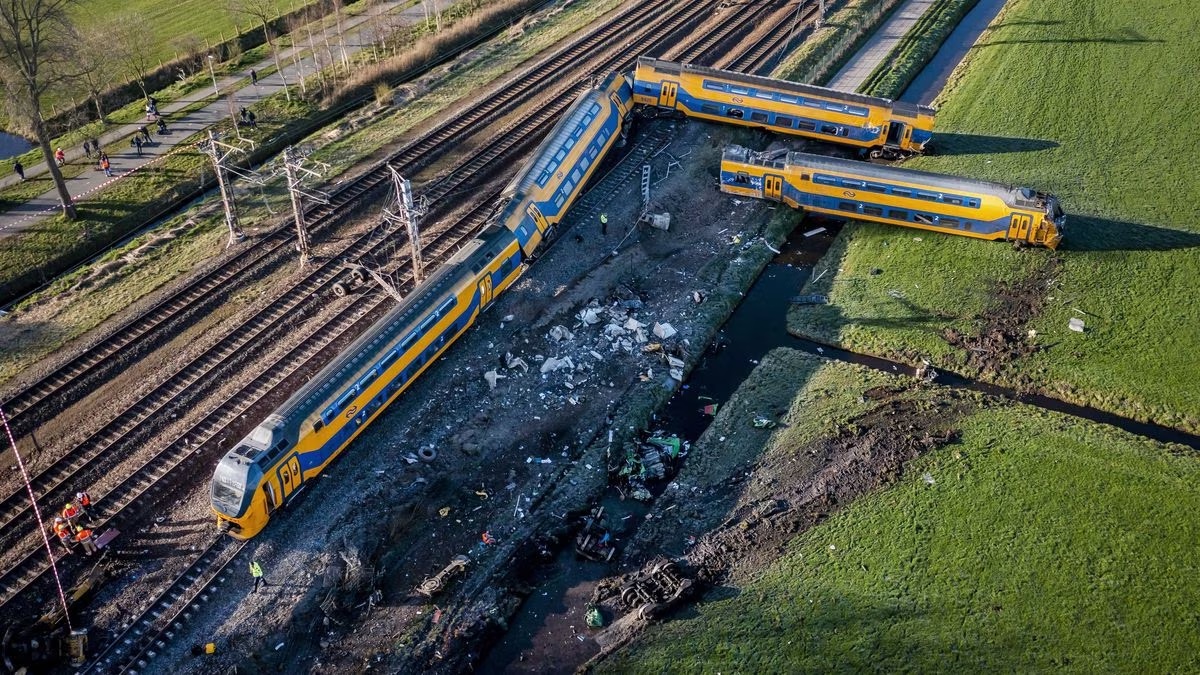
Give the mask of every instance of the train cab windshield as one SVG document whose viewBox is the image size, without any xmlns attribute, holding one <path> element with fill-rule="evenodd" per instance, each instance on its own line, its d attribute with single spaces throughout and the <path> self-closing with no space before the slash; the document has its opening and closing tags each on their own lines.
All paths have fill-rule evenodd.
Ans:
<svg viewBox="0 0 1200 675">
<path fill-rule="evenodd" d="M 240 515 L 247 486 L 252 484 L 250 475 L 252 468 L 257 472 L 256 465 L 243 457 L 242 450 L 253 450 L 247 446 L 241 446 L 228 454 L 218 463 L 212 483 L 211 498 L 214 507 L 221 513 L 233 516 Z"/>
</svg>

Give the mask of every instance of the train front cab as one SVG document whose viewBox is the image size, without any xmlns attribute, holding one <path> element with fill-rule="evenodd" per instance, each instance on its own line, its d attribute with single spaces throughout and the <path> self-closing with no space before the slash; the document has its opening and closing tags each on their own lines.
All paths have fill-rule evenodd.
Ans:
<svg viewBox="0 0 1200 675">
<path fill-rule="evenodd" d="M 873 158 L 883 156 L 890 158 L 922 153 L 932 136 L 934 120 L 936 110 L 931 107 L 896 101 L 891 104 L 891 118 L 885 127 L 883 148 L 870 153 Z"/>
<path fill-rule="evenodd" d="M 1010 220 L 1005 239 L 1019 245 L 1030 244 L 1056 249 L 1065 235 L 1065 215 L 1056 196 L 1035 192 L 1026 187 L 1017 189 L 1032 206 L 1032 210 L 1014 210 Z"/>
</svg>

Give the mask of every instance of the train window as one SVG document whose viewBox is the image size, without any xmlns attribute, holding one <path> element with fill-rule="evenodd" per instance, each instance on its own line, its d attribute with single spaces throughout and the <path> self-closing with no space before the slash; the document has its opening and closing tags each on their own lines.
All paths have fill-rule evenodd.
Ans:
<svg viewBox="0 0 1200 675">
<path fill-rule="evenodd" d="M 939 221 L 941 225 L 949 227 L 958 227 L 959 223 L 958 219 L 950 217 L 946 217 L 942 216 Z"/>
<path fill-rule="evenodd" d="M 775 119 L 775 125 L 789 128 L 793 128 L 794 120 L 788 117 L 777 115 Z"/>
<path fill-rule="evenodd" d="M 565 202 L 565 195 L 560 193 L 555 197 L 554 202 L 557 208 L 561 209 L 561 208 Z"/>
<path fill-rule="evenodd" d="M 908 212 L 901 210 L 888 210 L 888 217 L 895 219 L 908 221 Z"/>
<path fill-rule="evenodd" d="M 379 365 L 380 368 L 385 369 L 391 364 L 395 361 L 398 356 L 398 352 L 395 350 L 390 350 L 381 361 Z"/>
<path fill-rule="evenodd" d="M 761 91 L 756 91 L 754 95 L 755 97 L 767 100 L 775 100 L 775 93 L 768 91 L 763 91 L 759 90 Z"/>
<path fill-rule="evenodd" d="M 748 184 L 750 181 L 749 176 L 746 172 L 742 171 L 738 171 L 735 176 L 735 182 L 739 183 Z"/>
<path fill-rule="evenodd" d="M 756 111 L 751 113 L 751 121 L 766 123 L 768 120 L 768 115 L 765 113 Z"/>
<path fill-rule="evenodd" d="M 816 127 L 814 123 L 804 120 L 799 120 L 795 126 L 798 130 L 805 131 L 814 131 Z"/>
<path fill-rule="evenodd" d="M 818 174 L 814 176 L 814 180 L 817 184 L 826 185 L 832 185 L 830 186 L 838 185 L 839 182 L 837 178 L 825 175 Z"/>
<path fill-rule="evenodd" d="M 805 173 L 801 173 L 801 180 L 803 181 L 807 181 L 811 180 L 811 178 L 810 174 Z"/>
<path fill-rule="evenodd" d="M 728 85 L 718 82 L 707 80 L 703 80 L 703 88 L 716 91 L 721 91 L 723 92 L 728 90 Z"/>
<path fill-rule="evenodd" d="M 980 206 L 980 201 L 976 199 L 972 199 L 968 200 L 968 206 L 969 206 L 973 208 L 979 208 Z"/>
<path fill-rule="evenodd" d="M 833 135 L 837 134 L 837 125 L 821 124 L 819 132 Z"/>
<path fill-rule="evenodd" d="M 973 223 L 970 221 L 963 221 L 962 226 L 963 229 L 968 230 L 972 230 Z"/>
<path fill-rule="evenodd" d="M 867 215 L 876 216 L 883 216 L 883 209 L 878 207 L 863 205 L 862 212 Z"/>
<path fill-rule="evenodd" d="M 937 201 L 937 196 L 932 193 L 921 191 L 917 191 L 916 194 L 917 198 L 930 201 Z"/>
<path fill-rule="evenodd" d="M 729 87 L 729 92 L 734 94 L 741 95 L 745 96 L 750 94 L 750 90 L 746 87 L 733 86 Z"/>
<path fill-rule="evenodd" d="M 915 213 L 914 218 L 915 222 L 923 224 L 931 225 L 935 224 L 936 217 L 921 213 Z"/>
<path fill-rule="evenodd" d="M 314 433 L 318 433 L 325 425 L 324 420 L 315 420 L 312 425 Z"/>
<path fill-rule="evenodd" d="M 599 145 L 594 145 L 589 148 L 588 153 L 588 159 L 594 159 L 598 155 L 600 150 Z"/>
<path fill-rule="evenodd" d="M 895 196 L 906 197 L 911 197 L 912 193 L 910 189 L 897 187 L 892 187 L 891 194 Z"/>
<path fill-rule="evenodd" d="M 737 119 L 743 119 L 744 115 L 744 111 L 740 109 L 736 108 L 730 108 L 727 112 L 727 116 Z"/>
<path fill-rule="evenodd" d="M 848 187 L 861 188 L 865 188 L 867 184 L 863 181 L 854 179 L 842 179 L 842 185 Z"/>
<path fill-rule="evenodd" d="M 844 211 L 857 212 L 858 208 L 855 203 L 845 202 L 840 202 L 838 208 Z"/>
<path fill-rule="evenodd" d="M 943 200 L 945 202 L 957 206 L 961 206 L 963 202 L 960 198 L 956 197 L 944 197 Z"/>
<path fill-rule="evenodd" d="M 720 114 L 720 110 L 718 106 L 711 104 L 706 103 L 701 105 L 701 113 L 706 114 L 715 115 Z"/>
<path fill-rule="evenodd" d="M 881 184 L 871 183 L 867 182 L 869 183 L 865 183 L 865 189 L 873 192 L 882 193 L 887 193 L 887 186 Z"/>
</svg>

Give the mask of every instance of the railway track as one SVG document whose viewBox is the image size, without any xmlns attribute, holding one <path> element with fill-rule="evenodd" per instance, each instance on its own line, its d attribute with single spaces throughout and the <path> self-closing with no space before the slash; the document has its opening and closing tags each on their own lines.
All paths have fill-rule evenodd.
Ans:
<svg viewBox="0 0 1200 675">
<path fill-rule="evenodd" d="M 311 341 L 300 346 L 316 351 L 304 354 L 302 361 L 288 358 L 268 369 L 268 373 L 252 379 L 253 384 L 239 392 L 200 423 L 160 451 L 122 483 L 98 500 L 106 524 L 127 509 L 151 489 L 157 481 L 174 471 L 217 433 L 235 423 L 241 414 L 301 365 L 316 368 L 311 362 L 319 351 L 342 335 L 369 310 L 354 302 L 327 330 L 323 327 Z M 33 480 L 38 491 L 50 491 L 57 495 L 68 494 L 75 488 L 68 480 L 86 469 L 97 469 L 90 462 L 123 439 L 120 429 L 139 420 L 144 421 L 171 402 L 197 380 L 192 374 L 202 369 L 199 363 L 196 368 L 186 369 L 178 380 L 169 381 L 139 402 L 136 410 L 131 410 L 89 441 L 83 453 L 65 458 Z M 505 135 L 480 151 L 487 161 L 477 162 L 471 172 L 474 176 L 517 144 L 515 137 L 535 137 L 554 123 L 554 114 L 570 103 L 575 92 L 584 85 L 567 87 L 561 106 L 542 108 L 514 124 L 523 133 Z M 49 565 L 36 562 L 38 548 L 29 544 L 29 551 L 18 564 L 0 576 L 0 607 L 27 588 L 43 574 Z M 628 53 L 675 31 L 703 11 L 703 6 L 697 6 L 661 23 L 642 38 L 626 45 L 623 56 L 610 57 L 596 67 L 606 71 L 622 58 L 630 60 Z M 243 337 L 265 333 L 265 327 L 243 325 L 207 356 L 214 363 L 224 363 L 244 345 Z M 267 327 L 278 328 L 296 306 L 279 297 L 270 307 Z M 313 296 L 314 284 L 329 283 L 335 274 L 313 274 L 294 289 L 296 298 Z M 11 525 L 21 513 L 19 494 L 5 501 L 4 522 Z M 447 232 L 461 239 L 472 233 L 460 224 Z M 485 219 L 477 208 L 467 222 L 472 229 Z M 435 241 L 434 247 L 445 242 L 445 233 Z M 216 372 L 210 366 L 206 373 Z"/>
<path fill-rule="evenodd" d="M 141 314 L 115 329 L 113 333 L 35 382 L 14 393 L 0 403 L 17 435 L 28 433 L 41 420 L 88 394 L 104 376 L 105 366 L 123 360 L 147 346 L 149 342 L 181 329 L 187 317 L 212 305 L 232 290 L 236 282 L 267 267 L 273 259 L 285 257 L 295 239 L 293 221 L 288 219 L 258 243 L 186 285 Z M 326 229 L 390 180 L 390 165 L 404 172 L 415 171 L 448 151 L 448 141 L 506 115 L 532 93 L 539 82 L 594 51 L 599 46 L 616 38 L 663 9 L 648 0 L 630 7 L 609 22 L 579 38 L 565 48 L 521 70 L 498 86 L 498 93 L 440 123 L 361 176 L 332 190 L 329 204 L 311 205 L 306 211 L 306 221 L 314 232 Z"/>
<path fill-rule="evenodd" d="M 369 232 L 359 237 L 338 255 L 329 259 L 271 302 L 268 306 L 236 327 L 217 343 L 128 407 L 116 417 L 33 478 L 34 489 L 44 500 L 69 499 L 74 491 L 87 487 L 76 478 L 86 470 L 95 469 L 98 462 L 137 441 L 147 425 L 161 411 L 183 407 L 186 401 L 199 395 L 205 388 L 213 386 L 230 364 L 286 329 L 290 318 L 306 312 L 321 301 L 319 291 L 333 284 L 343 273 L 344 263 L 377 253 L 381 244 Z M 447 187 L 435 188 L 439 196 L 475 177 L 545 125 L 550 116 L 562 110 L 570 101 L 557 100 L 551 108 L 542 108 L 534 116 L 527 115 L 509 125 L 499 137 L 473 153 L 472 157 L 454 170 Z M 23 488 L 13 491 L 0 502 L 0 530 L 9 533 L 17 531 L 31 519 Z M 586 58 L 593 41 L 589 39 L 533 69 L 543 79 L 580 59 Z M 628 27 L 645 19 L 648 10 L 630 13 L 619 18 L 618 27 Z M 413 151 L 396 155 L 402 159 L 422 156 Z M 415 161 L 401 166 L 405 171 L 415 168 Z M 680 22 L 664 23 L 673 31 Z M 682 15 L 692 19 L 700 9 Z M 596 33 L 605 36 L 613 31 L 605 30 Z M 566 90 L 574 93 L 581 87 L 577 86 Z M 634 49 L 644 41 L 634 42 Z M 504 110 L 498 104 L 493 110 Z M 526 90 L 535 89 L 528 83 Z M 610 64 L 611 58 L 600 67 Z"/>
<path fill-rule="evenodd" d="M 795 39 L 803 40 L 811 30 L 812 20 L 817 9 L 813 3 L 808 6 L 802 5 L 794 10 L 789 6 L 784 6 L 771 13 L 767 21 L 772 26 L 748 48 L 738 53 L 724 56 L 714 62 L 714 67 L 751 74 L 768 75 L 771 60 L 781 53 L 784 48 Z"/>
<path fill-rule="evenodd" d="M 206 584 L 196 584 L 194 580 L 204 578 L 220 583 L 221 573 L 237 553 L 226 557 L 212 555 L 209 548 L 192 563 L 178 581 L 145 608 L 141 614 L 86 672 L 135 672 L 165 644 L 163 638 L 177 628 L 177 619 L 185 615 L 195 599 L 205 597 Z M 440 241 L 440 258 L 451 256 L 461 240 L 473 235 L 495 212 L 493 202 L 498 193 L 493 193 L 479 203 L 430 246 L 438 249 Z M 374 319 L 374 309 L 390 303 L 390 298 L 376 293 L 376 297 L 364 296 L 344 309 L 338 316 L 358 316 L 356 323 Z M 666 146 L 667 139 L 664 134 L 651 134 L 648 139 L 628 153 L 638 159 L 644 159 L 653 151 Z M 618 167 L 625 166 L 627 170 L 617 174 L 618 182 L 626 178 L 635 162 L 623 161 Z M 360 303 L 372 306 L 365 310 L 358 308 Z M 409 265 L 406 261 L 400 265 L 401 271 Z M 127 638 L 131 630 L 137 637 Z M 547 124 L 554 120 L 551 115 L 547 120 Z"/>
</svg>

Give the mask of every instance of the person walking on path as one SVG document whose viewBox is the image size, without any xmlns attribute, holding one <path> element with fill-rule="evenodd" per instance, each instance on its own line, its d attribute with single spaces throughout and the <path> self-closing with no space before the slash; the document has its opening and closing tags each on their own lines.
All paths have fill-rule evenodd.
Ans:
<svg viewBox="0 0 1200 675">
<path fill-rule="evenodd" d="M 151 144 L 151 137 L 150 133 L 145 125 L 142 125 L 138 127 L 137 131 L 144 139 L 145 144 L 147 145 Z"/>
<path fill-rule="evenodd" d="M 263 570 L 260 564 L 257 560 L 253 560 L 250 564 L 249 569 L 254 581 L 254 588 L 252 592 L 257 593 L 260 584 L 264 586 L 268 585 L 263 579 Z"/>
<path fill-rule="evenodd" d="M 252 85 L 257 86 L 258 82 L 258 75 L 255 69 L 251 69 L 250 72 L 251 81 Z"/>
<path fill-rule="evenodd" d="M 100 155 L 99 166 L 100 170 L 104 171 L 105 175 L 112 178 L 111 164 L 106 154 L 102 152 Z"/>
<path fill-rule="evenodd" d="M 83 148 L 86 158 L 90 160 L 92 157 L 92 147 L 90 139 L 86 139 L 83 143 Z"/>
<path fill-rule="evenodd" d="M 14 162 L 13 169 L 18 176 L 23 183 L 25 180 L 24 168 L 20 161 L 16 160 Z"/>
<path fill-rule="evenodd" d="M 131 145 L 135 147 L 138 158 L 142 156 L 142 149 L 143 141 L 141 135 L 135 135 L 131 141 Z"/>
<path fill-rule="evenodd" d="M 55 159 L 59 167 L 63 167 L 65 164 L 65 153 L 60 146 L 55 153 Z"/>
</svg>

